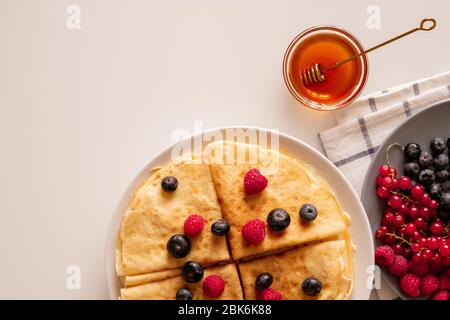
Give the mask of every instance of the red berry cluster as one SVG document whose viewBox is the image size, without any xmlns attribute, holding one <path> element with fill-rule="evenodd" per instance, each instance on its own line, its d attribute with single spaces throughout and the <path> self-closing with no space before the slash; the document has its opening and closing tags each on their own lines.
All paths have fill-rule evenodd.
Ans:
<svg viewBox="0 0 450 320">
<path fill-rule="evenodd" d="M 423 186 L 412 182 L 410 178 L 405 176 L 397 177 L 396 169 L 388 165 L 382 165 L 379 169 L 379 174 L 376 179 L 377 191 L 378 198 L 385 200 L 386 204 L 379 229 L 375 232 L 375 236 L 382 244 L 376 251 L 375 261 L 379 265 L 386 268 L 391 273 L 400 277 L 399 284 L 402 291 L 411 296 L 430 295 L 440 290 L 450 290 L 448 286 L 450 269 L 450 251 L 449 226 L 445 225 L 438 216 L 437 212 L 439 205 L 437 201 L 430 198 Z M 447 296 L 440 291 L 438 296 Z"/>
</svg>

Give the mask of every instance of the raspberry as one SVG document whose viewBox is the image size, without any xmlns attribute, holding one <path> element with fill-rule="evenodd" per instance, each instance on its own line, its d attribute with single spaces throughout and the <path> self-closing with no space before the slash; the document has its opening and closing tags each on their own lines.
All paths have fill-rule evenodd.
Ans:
<svg viewBox="0 0 450 320">
<path fill-rule="evenodd" d="M 449 291 L 443 290 L 441 290 L 437 292 L 432 296 L 431 300 L 450 300 L 450 295 Z"/>
<path fill-rule="evenodd" d="M 397 276 L 401 276 L 405 274 L 408 270 L 409 268 L 409 264 L 408 260 L 404 257 L 400 255 L 396 255 L 394 258 L 394 260 L 393 264 L 389 267 L 388 271 L 392 274 L 396 275 Z"/>
<path fill-rule="evenodd" d="M 440 289 L 443 289 L 450 290 L 450 274 L 449 276 L 448 272 L 443 272 L 439 278 L 439 285 Z"/>
<path fill-rule="evenodd" d="M 412 262 L 410 265 L 410 271 L 414 274 L 418 276 L 422 276 L 428 273 L 430 269 L 429 264 L 427 261 L 422 261 L 420 262 Z"/>
<path fill-rule="evenodd" d="M 402 291 L 409 296 L 414 297 L 418 297 L 420 294 L 419 285 L 420 287 L 420 278 L 415 275 L 411 273 L 407 273 L 401 277 L 399 283 L 399 285 Z"/>
<path fill-rule="evenodd" d="M 389 267 L 394 263 L 394 259 L 395 255 L 393 250 L 391 247 L 387 246 L 381 246 L 377 248 L 376 247 L 375 256 L 375 262 L 380 266 L 385 267 Z"/>
<path fill-rule="evenodd" d="M 280 292 L 276 290 L 271 288 L 268 288 L 258 292 L 257 297 L 258 300 L 281 300 L 282 298 L 282 296 Z"/>
<path fill-rule="evenodd" d="M 439 289 L 439 281 L 437 277 L 435 275 L 431 274 L 427 274 L 421 278 L 420 283 L 420 290 L 422 294 L 427 296 L 432 294 Z"/>
<path fill-rule="evenodd" d="M 189 216 L 188 217 L 184 223 L 184 232 L 187 236 L 192 237 L 198 236 L 202 231 L 204 227 L 205 221 L 205 219 L 201 216 L 197 214 L 193 214 Z"/>
<path fill-rule="evenodd" d="M 266 177 L 262 175 L 258 169 L 253 168 L 253 169 L 248 170 L 244 178 L 244 189 L 246 194 L 249 195 L 255 194 L 260 192 L 264 190 L 267 186 L 268 185 L 268 181 Z"/>
<path fill-rule="evenodd" d="M 265 222 L 259 219 L 254 219 L 249 221 L 243 226 L 241 231 L 242 233 L 243 238 L 247 241 L 252 244 L 258 244 L 262 242 L 264 240 L 265 236 Z"/>
<path fill-rule="evenodd" d="M 216 298 L 220 296 L 223 292 L 225 287 L 225 282 L 221 276 L 214 274 L 205 278 L 202 287 L 205 295 L 212 298 Z"/>
</svg>

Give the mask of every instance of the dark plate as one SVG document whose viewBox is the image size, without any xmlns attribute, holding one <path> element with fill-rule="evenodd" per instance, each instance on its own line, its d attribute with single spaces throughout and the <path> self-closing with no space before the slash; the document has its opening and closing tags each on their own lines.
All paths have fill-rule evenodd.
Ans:
<svg viewBox="0 0 450 320">
<path fill-rule="evenodd" d="M 386 148 L 391 144 L 396 142 L 405 145 L 410 142 L 416 142 L 423 146 L 428 146 L 431 139 L 436 136 L 441 136 L 446 138 L 450 137 L 450 100 L 447 100 L 431 106 L 424 110 L 419 112 L 411 117 L 394 130 L 392 134 L 382 143 L 378 151 L 377 151 L 365 177 L 361 199 L 367 213 L 373 234 L 379 227 L 384 205 L 376 196 L 376 191 L 375 180 L 378 173 L 379 166 L 385 163 Z M 389 153 L 390 162 L 398 171 L 399 175 L 403 175 L 403 155 L 399 148 L 393 148 Z M 386 281 L 394 292 L 404 299 L 412 299 L 403 294 L 398 287 L 398 278 L 383 270 L 382 276 Z M 377 243 L 375 238 L 373 242 Z"/>
</svg>

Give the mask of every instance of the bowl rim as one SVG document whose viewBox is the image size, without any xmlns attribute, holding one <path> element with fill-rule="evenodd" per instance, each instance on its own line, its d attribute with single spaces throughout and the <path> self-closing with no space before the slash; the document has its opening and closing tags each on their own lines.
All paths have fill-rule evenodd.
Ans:
<svg viewBox="0 0 450 320">
<path fill-rule="evenodd" d="M 353 203 L 357 206 L 358 210 L 361 214 L 362 224 L 365 230 L 370 232 L 370 224 L 364 207 L 359 197 L 356 192 L 342 172 L 328 159 L 320 152 L 311 146 L 301 140 L 287 134 L 269 129 L 253 126 L 227 126 L 208 129 L 171 144 L 160 152 L 154 155 L 136 175 L 127 187 L 114 208 L 114 210 L 110 217 L 106 239 L 104 255 L 104 262 L 106 270 L 105 274 L 109 296 L 111 300 L 117 300 L 117 285 L 120 289 L 120 282 L 116 272 L 115 258 L 117 237 L 123 215 L 123 211 L 124 203 L 129 204 L 130 198 L 135 192 L 138 185 L 144 180 L 151 176 L 150 169 L 157 165 L 161 165 L 160 159 L 166 154 L 171 151 L 176 144 L 185 142 L 205 134 L 210 134 L 216 132 L 222 132 L 228 129 L 236 130 L 241 129 L 245 130 L 250 129 L 266 133 L 277 134 L 280 140 L 285 139 L 292 144 L 299 145 L 304 148 L 314 156 L 320 158 L 323 163 L 333 172 L 339 176 L 339 178 L 345 186 Z M 369 235 L 368 240 L 372 242 L 372 245 L 368 244 L 365 249 L 368 250 L 370 265 L 374 265 L 373 239 Z M 369 299 L 372 289 L 368 288 L 364 295 L 364 299 Z M 355 269 L 358 261 L 354 260 Z M 154 163 L 159 161 L 159 164 Z"/>
<path fill-rule="evenodd" d="M 282 65 L 283 78 L 286 86 L 293 97 L 303 105 L 311 109 L 321 111 L 332 111 L 341 109 L 346 107 L 361 95 L 367 83 L 369 75 L 369 61 L 366 54 L 362 54 L 360 57 L 362 61 L 363 71 L 361 76 L 361 80 L 359 84 L 351 95 L 345 99 L 335 104 L 330 105 L 320 104 L 312 102 L 298 94 L 291 84 L 289 73 L 289 63 L 291 55 L 295 46 L 313 32 L 327 30 L 332 31 L 345 36 L 350 39 L 351 43 L 359 52 L 363 52 L 365 49 L 361 41 L 352 33 L 345 28 L 333 25 L 317 25 L 306 29 L 293 38 L 285 52 Z"/>
</svg>

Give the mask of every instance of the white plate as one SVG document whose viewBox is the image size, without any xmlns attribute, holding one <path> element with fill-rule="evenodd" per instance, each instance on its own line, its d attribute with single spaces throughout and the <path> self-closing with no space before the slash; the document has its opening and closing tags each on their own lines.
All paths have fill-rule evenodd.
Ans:
<svg viewBox="0 0 450 320">
<path fill-rule="evenodd" d="M 218 133 L 225 137 L 225 130 L 230 129 L 252 129 L 257 131 L 258 135 L 272 134 L 278 135 L 280 151 L 285 152 L 301 161 L 314 167 L 319 175 L 327 181 L 333 190 L 343 208 L 351 217 L 351 223 L 350 230 L 353 242 L 357 249 L 355 253 L 355 284 L 351 299 L 365 300 L 369 298 L 371 290 L 367 284 L 369 276 L 368 269 L 374 265 L 373 241 L 369 224 L 365 211 L 356 193 L 343 175 L 333 164 L 320 153 L 305 143 L 286 134 L 278 133 L 265 129 L 246 127 L 229 127 L 209 130 L 185 140 L 193 143 L 194 139 L 206 133 L 210 136 Z M 169 163 L 173 146 L 168 147 L 147 164 L 130 184 L 121 199 L 112 217 L 107 237 L 105 263 L 108 287 L 111 299 L 116 299 L 119 295 L 120 284 L 115 271 L 115 259 L 116 241 L 120 226 L 122 216 L 137 189 L 151 174 L 149 169 Z"/>
</svg>

